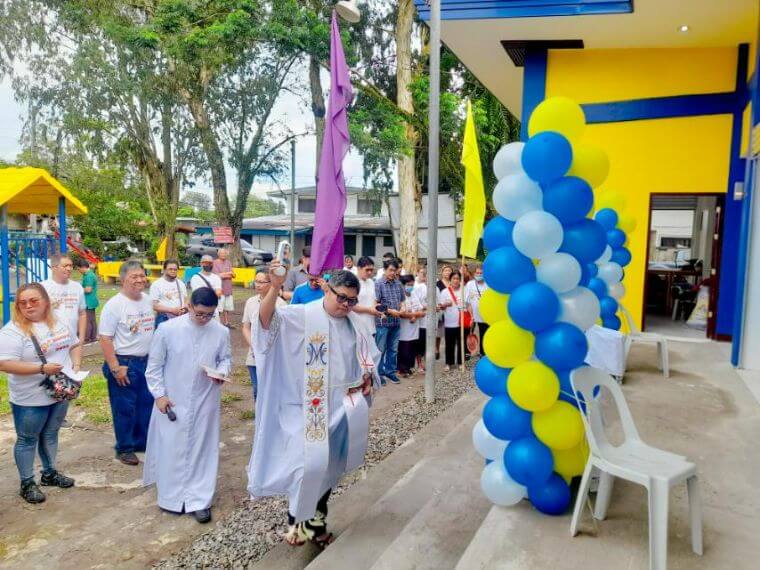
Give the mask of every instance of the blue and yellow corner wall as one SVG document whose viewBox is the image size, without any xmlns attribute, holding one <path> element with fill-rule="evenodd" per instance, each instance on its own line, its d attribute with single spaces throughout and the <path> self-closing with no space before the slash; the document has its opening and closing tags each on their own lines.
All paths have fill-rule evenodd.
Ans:
<svg viewBox="0 0 760 570">
<path fill-rule="evenodd" d="M 741 156 L 744 123 L 748 125 L 749 78 L 752 72 L 750 46 L 744 44 L 737 47 L 677 49 L 563 50 L 533 51 L 526 54 L 523 102 L 523 126 L 536 105 L 545 98 L 558 95 L 570 97 L 583 106 L 588 122 L 584 140 L 603 148 L 610 156 L 611 168 L 607 181 L 596 192 L 614 189 L 626 195 L 626 211 L 637 218 L 637 226 L 629 239 L 634 261 L 626 269 L 624 303 L 641 325 L 646 271 L 650 197 L 652 193 L 726 193 L 716 333 L 720 336 L 732 336 L 737 285 L 737 252 L 740 239 L 741 202 L 733 199 L 733 183 L 744 178 L 744 162 Z"/>
</svg>

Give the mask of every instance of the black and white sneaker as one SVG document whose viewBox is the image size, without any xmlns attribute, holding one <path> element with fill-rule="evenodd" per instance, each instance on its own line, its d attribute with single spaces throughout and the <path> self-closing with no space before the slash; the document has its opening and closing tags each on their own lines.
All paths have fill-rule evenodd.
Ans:
<svg viewBox="0 0 760 570">
<path fill-rule="evenodd" d="M 29 480 L 21 483 L 20 496 L 29 503 L 34 504 L 41 503 L 46 500 L 46 496 L 39 488 L 33 478 Z"/>
<path fill-rule="evenodd" d="M 59 472 L 54 470 L 54 471 L 43 473 L 41 477 L 41 486 L 55 486 L 61 488 L 69 488 L 74 486 L 75 480 L 72 478 L 65 476 Z"/>
</svg>

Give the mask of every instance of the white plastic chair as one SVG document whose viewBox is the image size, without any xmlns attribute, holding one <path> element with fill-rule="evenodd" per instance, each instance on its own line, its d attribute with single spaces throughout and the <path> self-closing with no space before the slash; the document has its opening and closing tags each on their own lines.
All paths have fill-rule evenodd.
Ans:
<svg viewBox="0 0 760 570">
<path fill-rule="evenodd" d="M 659 367 L 665 378 L 669 378 L 669 357 L 667 340 L 664 336 L 657 333 L 645 332 L 640 331 L 636 325 L 630 312 L 622 304 L 618 306 L 625 317 L 629 331 L 627 338 L 626 349 L 626 357 L 632 343 L 638 342 L 647 343 L 656 343 L 658 352 Z"/>
<path fill-rule="evenodd" d="M 593 515 L 595 519 L 604 520 L 609 506 L 614 478 L 619 477 L 647 487 L 649 500 L 649 557 L 651 570 L 665 570 L 667 565 L 668 514 L 669 488 L 686 480 L 689 500 L 692 548 L 696 554 L 702 555 L 702 518 L 696 466 L 684 457 L 648 445 L 641 440 L 620 386 L 606 373 L 592 367 L 582 367 L 571 373 L 571 381 L 577 397 L 585 399 L 586 411 L 582 415 L 591 454 L 586 465 L 577 497 L 571 524 L 571 535 L 576 537 L 581 514 L 588 495 L 591 478 L 595 468 L 601 472 L 600 483 Z M 612 445 L 607 438 L 602 420 L 601 397 L 605 389 L 611 392 L 620 417 L 625 438 L 624 442 L 618 446 Z M 597 398 L 592 397 L 595 386 L 600 386 L 602 391 Z"/>
</svg>

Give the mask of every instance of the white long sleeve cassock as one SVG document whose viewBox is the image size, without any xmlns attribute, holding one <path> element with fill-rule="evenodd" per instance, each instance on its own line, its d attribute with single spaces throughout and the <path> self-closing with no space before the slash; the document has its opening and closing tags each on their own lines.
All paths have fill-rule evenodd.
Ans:
<svg viewBox="0 0 760 570">
<path fill-rule="evenodd" d="M 258 320 L 254 323 L 252 345 L 256 360 L 259 380 L 254 447 L 248 470 L 249 481 L 248 489 L 251 496 L 288 495 L 291 513 L 299 520 L 312 518 L 315 505 L 299 505 L 298 500 L 304 474 L 304 413 L 303 408 L 305 337 L 305 305 L 290 305 L 277 310 L 268 331 L 263 328 Z M 362 378 L 362 370 L 357 358 L 357 331 L 365 329 L 355 320 L 357 315 L 351 313 L 348 318 L 333 318 L 328 316 L 329 324 L 330 398 L 328 427 L 329 435 L 329 463 L 317 494 L 321 495 L 334 486 L 347 470 L 349 437 L 344 398 L 347 392 L 346 383 Z M 368 340 L 368 357 L 377 363 L 380 355 L 371 336 L 365 335 Z M 298 517 L 302 512 L 309 512 L 306 516 Z M 375 384 L 380 385 L 374 373 Z M 359 392 L 354 398 L 363 398 Z M 363 443 L 366 447 L 366 430 Z"/>
<path fill-rule="evenodd" d="M 153 337 L 146 373 L 148 387 L 155 399 L 165 395 L 172 401 L 177 420 L 172 422 L 154 406 L 149 429 L 143 477 L 143 485 L 157 484 L 159 507 L 176 512 L 190 512 L 208 508 L 211 504 L 215 489 L 218 465 L 220 426 L 220 403 L 221 387 L 208 379 L 201 367 L 206 365 L 228 374 L 232 365 L 229 330 L 214 319 L 204 326 L 196 325 L 188 314 L 163 323 Z"/>
</svg>

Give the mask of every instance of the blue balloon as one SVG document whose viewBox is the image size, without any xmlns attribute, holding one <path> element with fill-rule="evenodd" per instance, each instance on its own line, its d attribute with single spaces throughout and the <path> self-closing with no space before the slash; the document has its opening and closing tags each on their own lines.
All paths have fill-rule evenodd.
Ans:
<svg viewBox="0 0 760 570">
<path fill-rule="evenodd" d="M 487 356 L 482 356 L 475 367 L 474 374 L 477 387 L 485 394 L 491 397 L 507 394 L 507 379 L 511 369 L 502 368 L 497 366 L 490 361 Z"/>
<path fill-rule="evenodd" d="M 627 266 L 632 260 L 632 255 L 630 251 L 624 247 L 614 249 L 610 261 L 617 263 L 623 267 Z"/>
<path fill-rule="evenodd" d="M 622 324 L 620 319 L 615 315 L 603 318 L 603 327 L 608 328 L 614 330 L 619 330 Z"/>
<path fill-rule="evenodd" d="M 607 231 L 611 230 L 616 228 L 618 221 L 618 215 L 616 211 L 610 208 L 605 208 L 598 211 L 595 216 L 595 220 L 599 222 L 604 228 Z"/>
<path fill-rule="evenodd" d="M 535 353 L 539 360 L 555 370 L 570 370 L 583 365 L 588 349 L 588 343 L 585 335 L 577 326 L 564 322 L 558 322 L 537 334 L 535 342 Z"/>
<path fill-rule="evenodd" d="M 513 321 L 522 328 L 535 332 L 545 329 L 553 323 L 559 315 L 560 309 L 559 300 L 555 292 L 545 284 L 538 282 L 530 282 L 519 286 L 510 295 L 508 303 L 508 312 Z"/>
<path fill-rule="evenodd" d="M 535 508 L 544 514 L 557 516 L 565 513 L 570 505 L 571 501 L 571 495 L 570 488 L 562 477 L 553 472 L 548 481 L 541 484 L 532 485 L 528 487 L 528 497 Z"/>
<path fill-rule="evenodd" d="M 557 132 L 547 131 L 536 134 L 530 138 L 523 149 L 521 160 L 523 168 L 530 178 L 539 183 L 547 183 L 562 177 L 569 169 L 573 160 L 572 146 L 566 138 Z"/>
<path fill-rule="evenodd" d="M 613 250 L 621 247 L 625 244 L 626 238 L 626 234 L 621 230 L 616 228 L 612 230 L 607 231 L 606 234 L 607 241 L 610 246 Z"/>
<path fill-rule="evenodd" d="M 512 246 L 505 246 L 489 252 L 483 264 L 483 275 L 488 286 L 501 293 L 510 293 L 521 284 L 535 280 L 536 272 L 532 261 Z"/>
<path fill-rule="evenodd" d="M 612 297 L 608 296 L 600 297 L 600 313 L 603 320 L 615 316 L 618 310 L 618 302 Z"/>
<path fill-rule="evenodd" d="M 503 440 L 509 440 L 518 439 L 531 432 L 531 413 L 517 406 L 508 395 L 501 395 L 491 398 L 483 409 L 483 421 L 486 428 L 493 436 Z"/>
<path fill-rule="evenodd" d="M 584 219 L 593 206 L 594 199 L 591 187 L 585 180 L 574 176 L 565 176 L 546 186 L 543 191 L 543 206 L 544 210 L 554 215 L 563 224 L 570 224 Z"/>
<path fill-rule="evenodd" d="M 585 264 L 589 272 L 590 278 L 593 278 L 597 276 L 598 272 L 598 266 L 594 263 Z"/>
<path fill-rule="evenodd" d="M 607 236 L 601 224 L 591 219 L 584 219 L 577 223 L 569 225 L 564 227 L 564 237 L 559 251 L 566 252 L 576 257 L 582 265 L 594 262 L 602 255 L 607 245 Z"/>
<path fill-rule="evenodd" d="M 541 485 L 547 482 L 553 473 L 554 462 L 551 450 L 534 436 L 530 435 L 510 442 L 504 453 L 505 468 L 514 481 L 525 486 Z"/>
<path fill-rule="evenodd" d="M 501 216 L 495 216 L 485 225 L 482 236 L 484 246 L 487 251 L 491 251 L 501 247 L 509 246 L 513 245 L 512 238 L 512 233 L 515 223 Z"/>
<path fill-rule="evenodd" d="M 608 288 L 606 282 L 599 278 L 594 277 L 590 280 L 587 286 L 599 299 L 601 299 L 608 295 Z"/>
</svg>

